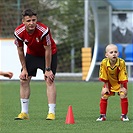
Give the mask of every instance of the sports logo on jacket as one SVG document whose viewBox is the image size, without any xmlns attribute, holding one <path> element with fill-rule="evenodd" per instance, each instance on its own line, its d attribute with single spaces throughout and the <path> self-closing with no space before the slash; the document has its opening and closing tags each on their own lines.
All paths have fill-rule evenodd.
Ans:
<svg viewBox="0 0 133 133">
<path fill-rule="evenodd" d="M 40 39 L 36 38 L 36 41 L 39 42 L 39 40 Z"/>
</svg>

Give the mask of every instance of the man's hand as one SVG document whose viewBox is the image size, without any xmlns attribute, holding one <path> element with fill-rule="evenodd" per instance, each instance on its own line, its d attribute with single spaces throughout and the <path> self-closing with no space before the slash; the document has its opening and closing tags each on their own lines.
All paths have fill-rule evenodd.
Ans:
<svg viewBox="0 0 133 133">
<path fill-rule="evenodd" d="M 52 82 L 53 82 L 55 77 L 52 71 L 51 70 L 49 71 L 45 71 L 44 78 L 46 81 L 47 82 L 50 84 L 52 84 Z"/>
<path fill-rule="evenodd" d="M 27 70 L 22 70 L 22 71 L 19 77 L 21 80 L 27 80 L 28 78 L 28 74 Z"/>
</svg>

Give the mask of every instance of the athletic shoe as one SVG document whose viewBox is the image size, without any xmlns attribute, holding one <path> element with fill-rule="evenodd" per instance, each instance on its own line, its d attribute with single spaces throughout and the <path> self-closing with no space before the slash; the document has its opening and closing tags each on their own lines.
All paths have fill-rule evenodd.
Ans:
<svg viewBox="0 0 133 133">
<path fill-rule="evenodd" d="M 128 117 L 125 115 L 121 115 L 121 120 L 124 121 L 129 121 Z"/>
<path fill-rule="evenodd" d="M 105 121 L 106 120 L 106 116 L 104 115 L 100 115 L 100 117 L 95 121 Z"/>
<path fill-rule="evenodd" d="M 25 113 L 21 113 L 13 120 L 22 120 L 29 119 L 29 115 Z"/>
<path fill-rule="evenodd" d="M 55 120 L 55 114 L 51 113 L 50 112 L 47 116 L 46 120 Z"/>
</svg>

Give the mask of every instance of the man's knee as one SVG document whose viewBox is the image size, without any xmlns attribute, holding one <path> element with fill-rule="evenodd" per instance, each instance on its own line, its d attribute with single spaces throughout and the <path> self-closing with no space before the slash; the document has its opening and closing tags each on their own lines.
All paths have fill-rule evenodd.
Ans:
<svg viewBox="0 0 133 133">
<path fill-rule="evenodd" d="M 24 80 L 20 79 L 20 85 L 23 86 L 28 86 L 30 81 L 28 80 Z"/>
</svg>

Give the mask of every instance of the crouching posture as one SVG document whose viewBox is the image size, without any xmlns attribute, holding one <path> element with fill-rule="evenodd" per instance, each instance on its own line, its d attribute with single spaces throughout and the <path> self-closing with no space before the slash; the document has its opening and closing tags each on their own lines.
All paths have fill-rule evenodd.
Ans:
<svg viewBox="0 0 133 133">
<path fill-rule="evenodd" d="M 52 37 L 50 30 L 46 25 L 40 22 L 38 22 L 37 17 L 37 13 L 31 9 L 27 9 L 22 12 L 22 24 L 21 24 L 16 28 L 14 32 L 15 40 L 15 44 L 17 47 L 19 59 L 22 67 L 20 77 L 19 75 L 20 81 L 20 93 L 21 111 L 17 117 L 15 117 L 15 120 L 22 120 L 29 119 L 29 109 L 30 89 L 30 84 L 32 77 L 36 77 L 37 71 L 39 69 L 41 69 L 43 73 L 46 84 L 48 107 L 48 114 L 46 118 L 46 120 L 54 120 L 55 118 L 56 97 L 56 88 L 54 80 L 56 72 L 57 64 L 57 48 L 55 42 Z M 25 54 L 24 48 L 25 44 L 27 46 L 27 50 Z"/>
<path fill-rule="evenodd" d="M 112 44 L 108 44 L 106 48 L 106 55 L 105 53 L 106 58 L 102 60 L 100 67 L 99 75 L 99 79 L 104 82 L 104 84 L 101 92 L 100 107 L 100 117 L 95 121 L 104 121 L 106 120 L 107 104 L 108 99 L 110 96 L 114 96 L 116 92 L 120 97 L 121 107 L 121 117 L 120 117 L 122 121 L 129 121 L 128 116 L 127 118 L 128 108 L 127 90 L 127 84 L 128 80 L 126 68 L 124 59 L 118 58 L 119 53 L 116 45 Z"/>
</svg>

